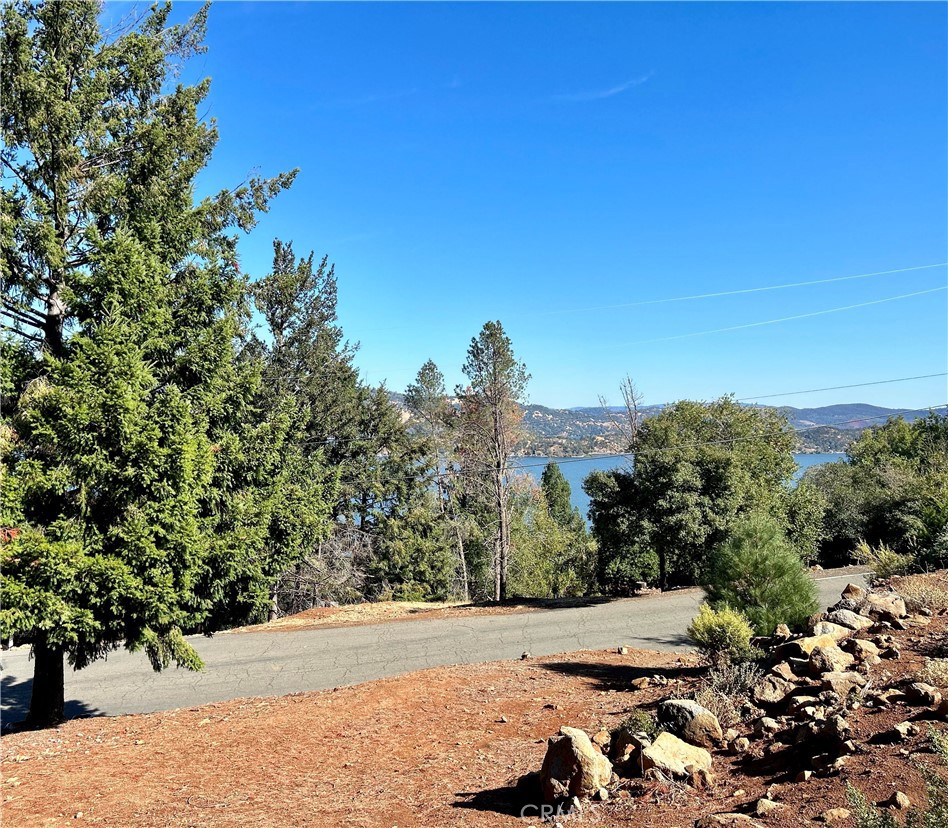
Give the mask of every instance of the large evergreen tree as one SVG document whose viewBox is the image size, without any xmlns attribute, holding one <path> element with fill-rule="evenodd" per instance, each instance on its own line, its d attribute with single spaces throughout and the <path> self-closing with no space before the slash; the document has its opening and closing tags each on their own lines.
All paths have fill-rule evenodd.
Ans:
<svg viewBox="0 0 948 828">
<path fill-rule="evenodd" d="M 0 73 L 4 175 L 2 236 L 4 345 L 2 522 L 8 529 L 2 549 L 2 630 L 32 643 L 35 662 L 30 721 L 42 725 L 62 717 L 64 655 L 77 669 L 117 647 L 144 648 L 156 669 L 172 663 L 196 668 L 201 662 L 181 631 L 209 627 L 229 613 L 220 609 L 238 595 L 248 608 L 257 604 L 273 571 L 261 553 L 280 512 L 293 511 L 269 487 L 257 487 L 252 471 L 267 439 L 281 441 L 287 429 L 254 413 L 258 376 L 257 361 L 237 351 L 246 317 L 246 283 L 237 266 L 235 229 L 249 230 L 269 199 L 292 181 L 292 174 L 257 180 L 195 203 L 195 177 L 207 163 L 217 139 L 216 128 L 197 115 L 209 82 L 188 86 L 174 83 L 178 63 L 202 49 L 207 6 L 182 25 L 169 25 L 170 5 L 156 6 L 133 28 L 113 36 L 100 31 L 96 2 L 5 4 Z"/>
<path fill-rule="evenodd" d="M 509 497 L 510 455 L 518 435 L 522 418 L 521 404 L 525 397 L 529 376 L 523 363 L 517 360 L 510 341 L 500 322 L 486 322 L 479 335 L 471 340 L 463 370 L 469 381 L 469 386 L 457 389 L 462 405 L 468 442 L 468 460 L 480 467 L 473 470 L 476 475 L 483 476 L 490 490 L 494 523 L 492 535 L 494 588 L 492 597 L 499 601 L 506 597 L 511 537 Z"/>
</svg>

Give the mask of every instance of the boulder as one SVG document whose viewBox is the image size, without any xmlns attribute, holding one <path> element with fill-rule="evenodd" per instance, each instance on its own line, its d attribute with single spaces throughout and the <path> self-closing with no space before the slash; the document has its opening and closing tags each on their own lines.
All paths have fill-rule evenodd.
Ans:
<svg viewBox="0 0 948 828">
<path fill-rule="evenodd" d="M 710 770 L 712 762 L 711 754 L 703 748 L 691 745 L 668 732 L 661 732 L 653 743 L 642 751 L 642 761 L 643 771 L 655 768 L 670 776 L 685 777 L 689 775 L 688 766 L 693 766 L 693 770 Z"/>
<path fill-rule="evenodd" d="M 755 803 L 754 816 L 765 818 L 773 814 L 785 809 L 786 806 L 767 798 L 761 798 Z"/>
<path fill-rule="evenodd" d="M 837 643 L 835 639 L 831 635 L 825 634 L 819 634 L 792 640 L 781 646 L 777 653 L 782 656 L 801 656 L 808 657 L 814 648 L 818 646 L 824 646 Z"/>
<path fill-rule="evenodd" d="M 855 612 L 844 609 L 839 609 L 828 614 L 826 621 L 857 631 L 873 626 L 872 620 Z"/>
<path fill-rule="evenodd" d="M 608 759 L 594 748 L 589 738 L 582 730 L 565 726 L 560 728 L 559 736 L 550 739 L 540 773 L 540 783 L 544 800 L 552 803 L 571 796 L 584 797 L 592 796 L 598 789 L 609 784 L 612 774 L 612 766 Z"/>
<path fill-rule="evenodd" d="M 622 767 L 627 773 L 632 772 L 640 774 L 642 770 L 641 763 L 641 752 L 652 743 L 644 733 L 634 733 L 625 729 L 620 729 L 613 736 L 610 748 L 610 756 L 617 767 Z"/>
<path fill-rule="evenodd" d="M 821 621 L 814 625 L 812 632 L 814 636 L 821 636 L 828 635 L 837 643 L 849 638 L 853 633 L 853 629 L 827 621 Z"/>
<path fill-rule="evenodd" d="M 791 682 L 795 680 L 796 676 L 789 663 L 785 661 L 781 661 L 770 669 L 770 674 Z"/>
<path fill-rule="evenodd" d="M 893 622 L 898 619 L 905 618 L 907 614 L 905 602 L 897 593 L 889 593 L 885 594 L 868 594 L 861 612 L 877 620 Z"/>
<path fill-rule="evenodd" d="M 849 582 L 841 594 L 841 598 L 859 601 L 863 600 L 868 593 L 864 587 Z"/>
<path fill-rule="evenodd" d="M 942 699 L 942 695 L 940 691 L 932 685 L 922 682 L 915 682 L 907 686 L 904 691 L 905 696 L 908 702 L 913 705 L 930 706 L 940 705 Z"/>
<path fill-rule="evenodd" d="M 846 671 L 854 662 L 853 657 L 842 650 L 836 644 L 815 647 L 810 655 L 810 669 L 811 673 L 818 676 L 824 673 Z"/>
<path fill-rule="evenodd" d="M 893 741 L 907 741 L 918 735 L 919 731 L 918 726 L 909 721 L 905 721 L 896 725 L 892 728 L 891 735 Z"/>
<path fill-rule="evenodd" d="M 824 690 L 831 690 L 838 694 L 841 698 L 846 698 L 852 690 L 863 688 L 867 682 L 865 677 L 857 673 L 850 671 L 845 672 L 832 672 L 826 673 L 821 676 L 821 685 Z"/>
<path fill-rule="evenodd" d="M 873 663 L 873 659 L 878 660 L 880 650 L 878 646 L 871 641 L 865 639 L 851 638 L 845 642 L 843 646 L 857 661 Z"/>
<path fill-rule="evenodd" d="M 763 677 L 752 689 L 751 698 L 756 704 L 768 706 L 779 705 L 795 689 L 795 685 L 785 679 L 771 674 Z"/>
<path fill-rule="evenodd" d="M 719 721 L 713 713 L 695 701 L 678 699 L 673 699 L 660 703 L 657 712 L 658 723 L 666 730 L 693 745 L 707 748 L 711 748 L 723 741 L 723 734 Z"/>
</svg>

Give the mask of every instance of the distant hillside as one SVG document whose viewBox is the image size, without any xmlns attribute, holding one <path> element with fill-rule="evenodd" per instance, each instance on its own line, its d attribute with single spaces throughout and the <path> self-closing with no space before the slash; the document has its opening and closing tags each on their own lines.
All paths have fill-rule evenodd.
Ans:
<svg viewBox="0 0 948 828">
<path fill-rule="evenodd" d="M 628 423 L 625 409 L 620 407 L 579 407 L 567 409 L 552 408 L 536 404 L 524 406 L 525 439 L 516 446 L 516 453 L 543 456 L 571 456 L 601 453 L 620 453 L 626 449 L 624 434 Z M 902 411 L 861 403 L 849 403 L 812 408 L 776 407 L 794 429 L 806 429 L 798 435 L 798 451 L 808 453 L 842 452 L 866 427 L 882 424 L 888 416 L 895 416 Z M 647 418 L 662 410 L 662 404 L 642 408 L 642 415 Z M 909 421 L 926 415 L 924 410 L 902 415 Z M 404 405 L 403 395 L 392 393 L 391 398 L 400 406 Z"/>
</svg>

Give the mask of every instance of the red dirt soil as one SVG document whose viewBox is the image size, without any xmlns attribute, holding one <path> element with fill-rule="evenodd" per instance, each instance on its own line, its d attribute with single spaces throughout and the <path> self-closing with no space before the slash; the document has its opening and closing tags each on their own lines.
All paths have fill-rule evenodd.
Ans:
<svg viewBox="0 0 948 828">
<path fill-rule="evenodd" d="M 693 659 L 646 651 L 614 652 L 586 651 L 562 656 L 435 669 L 331 691 L 261 699 L 253 698 L 157 714 L 73 720 L 54 730 L 11 734 L 3 738 L 3 826 L 93 826 L 183 828 L 245 826 L 257 828 L 364 826 L 383 828 L 541 825 L 534 810 L 523 820 L 514 784 L 522 774 L 540 768 L 547 739 L 566 723 L 592 732 L 614 726 L 633 708 L 650 704 L 694 682 Z M 918 737 L 903 745 L 867 745 L 868 737 L 919 713 L 899 704 L 884 712 L 864 708 L 847 715 L 860 748 L 841 776 L 793 783 L 797 767 L 768 770 L 718 751 L 714 753 L 715 786 L 707 792 L 632 780 L 609 801 L 563 821 L 564 825 L 689 827 L 702 814 L 744 809 L 767 792 L 788 807 L 762 822 L 781 828 L 793 828 L 832 807 L 844 807 L 847 779 L 877 801 L 900 789 L 916 803 L 923 799 L 923 785 L 907 757 L 933 762 L 925 750 L 925 722 Z M 940 642 L 947 619 L 935 618 L 930 626 L 897 633 L 904 655 L 875 669 L 875 686 L 919 671 L 925 641 Z M 630 692 L 630 679 L 659 672 L 671 678 L 671 685 Z M 754 743 L 758 758 L 765 743 Z"/>
</svg>

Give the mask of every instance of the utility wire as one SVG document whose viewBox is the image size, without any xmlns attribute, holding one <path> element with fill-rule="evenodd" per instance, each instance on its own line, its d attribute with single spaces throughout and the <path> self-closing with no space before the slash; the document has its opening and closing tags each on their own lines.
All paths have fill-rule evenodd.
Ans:
<svg viewBox="0 0 948 828">
<path fill-rule="evenodd" d="M 825 391 L 839 390 L 893 383 L 948 376 L 948 372 L 880 380 L 847 385 L 842 385 L 803 391 L 785 392 L 754 397 L 737 398 L 736 402 L 742 402 Z M 376 439 L 376 435 L 363 435 L 347 438 L 329 438 L 321 440 L 304 439 L 302 442 L 309 446 L 330 445 L 337 445 L 358 442 L 371 441 Z M 899 412 L 892 412 L 892 416 Z"/>
<path fill-rule="evenodd" d="M 885 303 L 948 290 L 948 285 L 925 290 L 908 293 L 876 300 L 774 319 L 708 330 L 655 338 L 634 341 L 622 344 L 626 346 L 669 341 L 725 332 L 747 329 L 813 317 Z"/>
<path fill-rule="evenodd" d="M 906 409 L 888 412 L 883 415 L 876 415 L 798 428 L 793 428 L 765 434 L 680 444 L 649 450 L 649 454 L 675 451 L 685 448 L 691 448 L 714 445 L 723 445 L 749 441 L 770 439 L 792 433 L 797 434 L 828 426 L 837 426 L 873 420 L 885 419 L 906 414 L 940 410 L 948 407 L 948 402 L 911 409 Z M 555 462 L 559 465 L 587 461 L 590 457 L 559 458 L 549 458 L 546 463 L 518 464 L 510 468 L 511 472 L 532 468 L 545 467 L 550 462 Z M 374 479 L 368 482 L 378 484 L 405 481 L 415 479 L 418 475 L 407 475 Z M 596 459 L 634 459 L 635 452 L 592 455 Z M 427 475 L 431 480 L 450 476 L 457 473 L 445 471 Z M 356 479 L 343 479 L 340 483 L 359 483 L 364 481 Z"/>
<path fill-rule="evenodd" d="M 861 279 L 879 276 L 896 274 L 948 266 L 948 262 L 942 262 L 925 265 L 832 278 L 739 289 L 684 296 L 637 301 L 633 302 L 557 310 L 542 312 L 536 315 L 548 315 L 635 307 L 748 294 Z"/>
<path fill-rule="evenodd" d="M 885 384 L 948 376 L 948 372 L 937 373 L 907 377 L 897 378 L 822 388 L 791 392 L 783 392 L 774 394 L 762 395 L 752 397 L 738 398 L 737 401 L 741 402 L 789 396 L 826 391 L 831 391 Z"/>
<path fill-rule="evenodd" d="M 768 439 L 790 433 L 802 433 L 827 426 L 832 427 L 872 420 L 886 419 L 897 416 L 925 411 L 936 411 L 942 408 L 948 408 L 948 402 L 940 404 L 912 409 L 907 409 L 889 412 L 883 415 L 876 415 L 797 428 L 793 428 L 769 434 L 754 435 L 747 437 L 725 438 L 718 440 L 679 444 L 656 449 L 650 449 L 648 453 L 659 453 L 687 448 L 700 447 L 708 445 L 720 445 L 762 439 Z M 592 455 L 597 458 L 634 459 L 635 451 L 622 453 Z M 578 458 L 564 458 L 554 462 L 581 462 L 589 459 L 588 456 Z M 545 463 L 517 465 L 516 469 L 545 466 Z"/>
</svg>

